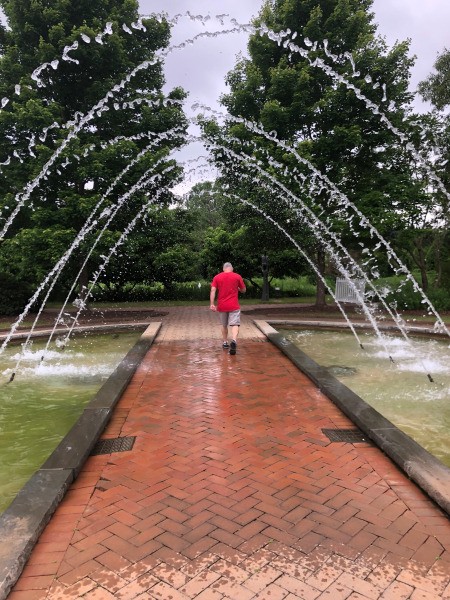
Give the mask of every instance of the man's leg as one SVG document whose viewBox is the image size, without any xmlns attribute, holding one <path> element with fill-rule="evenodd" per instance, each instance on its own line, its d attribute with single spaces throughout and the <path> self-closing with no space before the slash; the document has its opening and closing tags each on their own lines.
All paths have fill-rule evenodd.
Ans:
<svg viewBox="0 0 450 600">
<path fill-rule="evenodd" d="M 228 335 L 228 327 L 223 325 L 222 326 L 222 336 L 224 344 L 226 341 L 227 343 Z M 233 328 L 232 329 L 233 331 Z"/>
<path fill-rule="evenodd" d="M 229 348 L 228 343 L 227 338 L 228 340 L 228 321 L 229 313 L 224 312 L 220 312 L 219 315 L 220 320 L 221 324 L 221 329 L 223 344 L 222 344 L 224 348 Z"/>
<path fill-rule="evenodd" d="M 229 323 L 231 329 L 232 339 L 230 345 L 230 354 L 232 355 L 236 354 L 237 342 L 237 338 L 239 334 L 240 316 L 240 311 L 234 311 L 230 314 Z"/>
</svg>

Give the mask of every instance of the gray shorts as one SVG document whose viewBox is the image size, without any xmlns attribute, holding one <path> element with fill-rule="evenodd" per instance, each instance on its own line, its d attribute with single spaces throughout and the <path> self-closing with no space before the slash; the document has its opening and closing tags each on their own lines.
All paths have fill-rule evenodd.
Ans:
<svg viewBox="0 0 450 600">
<path fill-rule="evenodd" d="M 218 312 L 221 324 L 225 327 L 230 326 L 240 326 L 240 309 L 234 311 L 228 312 Z"/>
</svg>

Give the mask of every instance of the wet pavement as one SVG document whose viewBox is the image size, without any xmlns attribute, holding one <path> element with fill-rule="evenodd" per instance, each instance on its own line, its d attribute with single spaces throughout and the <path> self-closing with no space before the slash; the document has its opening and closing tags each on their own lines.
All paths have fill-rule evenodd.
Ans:
<svg viewBox="0 0 450 600">
<path fill-rule="evenodd" d="M 378 449 L 369 443 L 330 442 L 322 429 L 350 429 L 355 426 L 275 347 L 259 331 L 244 314 L 236 357 L 222 350 L 217 316 L 204 307 L 170 307 L 158 337 L 122 397 L 102 438 L 136 436 L 132 450 L 90 457 L 39 539 L 22 574 L 9 596 L 9 600 L 104 599 L 291 600 L 450 599 L 450 523 L 447 516 Z"/>
</svg>

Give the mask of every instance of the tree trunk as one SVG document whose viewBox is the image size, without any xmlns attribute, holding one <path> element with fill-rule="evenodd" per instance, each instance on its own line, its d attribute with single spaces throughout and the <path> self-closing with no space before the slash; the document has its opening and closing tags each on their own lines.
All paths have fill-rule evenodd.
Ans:
<svg viewBox="0 0 450 600">
<path fill-rule="evenodd" d="M 325 274 L 326 258 L 325 252 L 322 246 L 319 246 L 317 250 L 317 267 L 318 271 L 322 277 L 316 276 L 316 299 L 315 306 L 318 308 L 324 308 L 326 305 L 326 293 L 325 286 L 323 278 Z"/>
</svg>

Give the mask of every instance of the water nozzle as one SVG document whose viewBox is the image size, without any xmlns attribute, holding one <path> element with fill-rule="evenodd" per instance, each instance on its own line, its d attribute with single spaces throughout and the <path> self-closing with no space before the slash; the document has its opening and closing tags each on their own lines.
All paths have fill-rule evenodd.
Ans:
<svg viewBox="0 0 450 600">
<path fill-rule="evenodd" d="M 363 351 L 365 349 L 362 343 L 360 343 L 360 347 Z"/>
<path fill-rule="evenodd" d="M 433 383 L 434 383 L 434 380 L 430 374 L 427 374 L 427 376 L 430 382 Z"/>
<path fill-rule="evenodd" d="M 8 383 L 10 383 L 14 380 L 15 376 L 16 373 L 14 371 L 11 375 L 9 380 Z"/>
<path fill-rule="evenodd" d="M 395 363 L 394 359 L 390 356 L 389 357 L 390 362 Z"/>
</svg>

